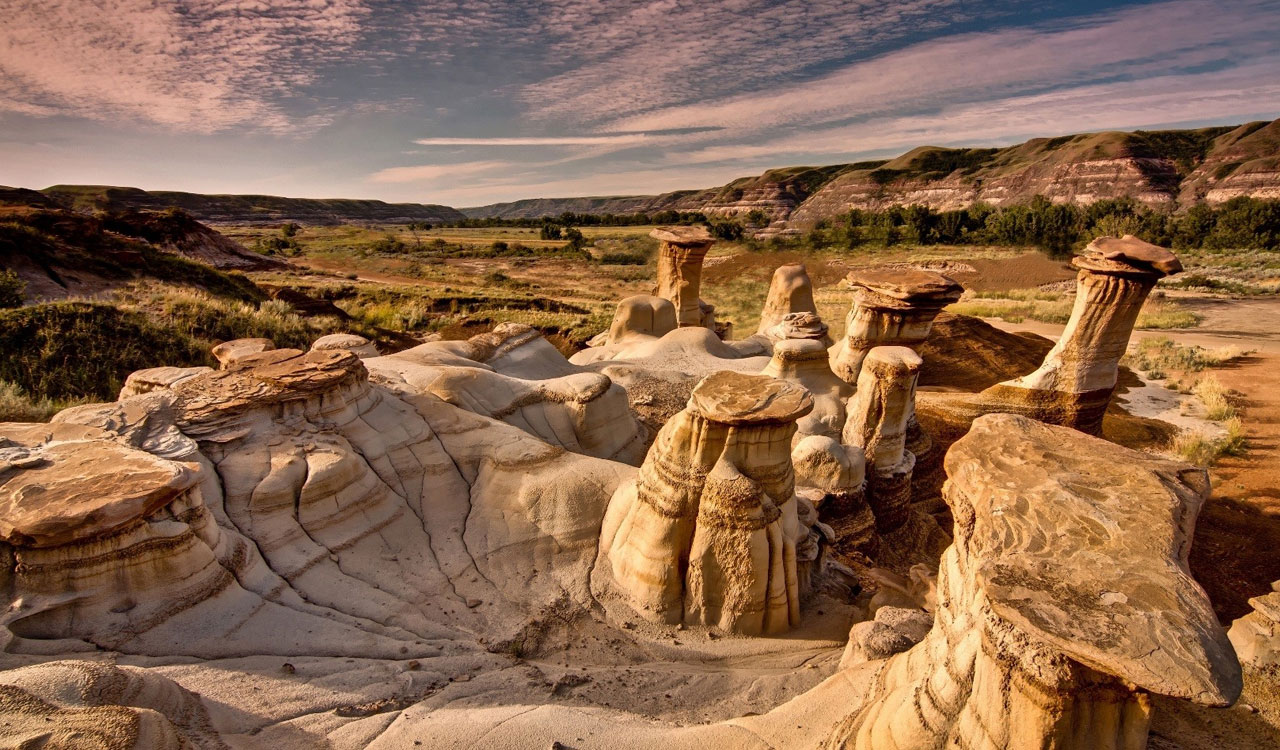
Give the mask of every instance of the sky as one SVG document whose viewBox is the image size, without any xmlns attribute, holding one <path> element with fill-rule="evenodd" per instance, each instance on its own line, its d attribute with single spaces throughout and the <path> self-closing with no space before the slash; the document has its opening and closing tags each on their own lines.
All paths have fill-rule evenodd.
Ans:
<svg viewBox="0 0 1280 750">
<path fill-rule="evenodd" d="M 918 145 L 997 146 L 1037 137 L 1102 130 L 1235 124 L 1280 116 L 1280 0 L 1158 0 L 1154 2 L 917 0 L 587 0 L 407 2 L 384 0 L 0 0 L 0 184 L 39 188 L 57 184 L 113 184 L 160 190 L 361 198 L 471 206 L 522 198 L 638 194 L 714 186 L 773 167 L 890 158 Z"/>
</svg>

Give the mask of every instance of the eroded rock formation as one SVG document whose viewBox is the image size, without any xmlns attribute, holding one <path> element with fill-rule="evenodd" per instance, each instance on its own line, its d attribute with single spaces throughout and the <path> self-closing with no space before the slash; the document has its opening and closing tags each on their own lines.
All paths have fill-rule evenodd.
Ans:
<svg viewBox="0 0 1280 750">
<path fill-rule="evenodd" d="M 1180 261 L 1169 251 L 1127 235 L 1123 238 L 1103 237 L 1093 241 L 1071 264 L 1079 269 L 1076 297 L 1071 316 L 1061 337 L 1036 372 L 994 386 L 983 392 L 983 400 L 999 410 L 1024 414 L 1045 422 L 1069 426 L 1094 435 L 1100 433 L 1102 420 L 1117 382 L 1119 361 L 1125 352 L 1135 323 L 1149 292 L 1160 278 L 1182 271 Z"/>
<path fill-rule="evenodd" d="M 839 437 L 846 421 L 846 402 L 853 393 L 853 388 L 833 374 L 830 368 L 827 347 L 818 339 L 783 339 L 774 345 L 773 355 L 768 366 L 763 371 L 764 375 L 796 383 L 809 391 L 814 401 L 814 409 L 797 423 L 796 440 L 812 435 Z"/>
<path fill-rule="evenodd" d="M 659 434 L 636 479 L 621 486 L 611 501 L 601 534 L 601 563 L 613 576 L 609 583 L 639 614 L 655 622 L 705 624 L 744 634 L 779 633 L 798 623 L 800 593 L 796 571 L 796 545 L 808 537 L 809 529 L 799 529 L 790 452 L 796 421 L 812 410 L 812 398 L 802 387 L 767 377 L 724 372 L 707 377 L 693 391 L 686 409 L 669 421 Z"/>
<path fill-rule="evenodd" d="M 934 747 L 1140 749 L 1146 746 L 1151 710 L 1148 692 L 1214 705 L 1230 705 L 1242 690 L 1239 666 L 1204 592 L 1189 574 L 1187 559 L 1195 518 L 1210 489 L 1205 471 L 1145 455 L 1092 438 L 1013 415 L 989 415 L 976 420 L 969 435 L 953 445 L 947 457 L 947 498 L 956 517 L 955 540 L 941 561 L 937 622 L 922 642 L 907 652 L 868 666 L 872 687 L 865 700 L 838 725 L 826 746 L 864 750 Z"/>
<path fill-rule="evenodd" d="M 786 330 L 774 330 L 790 315 L 807 313 L 817 319 L 817 310 L 813 295 L 812 283 L 803 264 L 789 264 L 778 267 L 773 274 L 762 312 L 757 333 L 775 341 L 793 336 L 778 335 Z M 820 339 L 826 340 L 826 330 L 824 325 Z"/>
<path fill-rule="evenodd" d="M 714 307 L 699 299 L 703 259 L 715 240 L 703 226 L 658 227 L 649 234 L 659 240 L 658 263 L 658 295 L 673 302 L 676 312 L 676 319 L 678 327 L 697 327 L 714 328 Z"/>
<path fill-rule="evenodd" d="M 868 480 L 867 499 L 875 518 L 877 529 L 882 532 L 892 532 L 906 523 L 911 499 L 911 478 L 916 459 L 913 453 L 906 449 L 907 428 L 914 404 L 916 383 L 922 359 L 907 347 L 885 346 L 873 348 L 862 361 L 856 391 L 848 405 L 848 417 L 843 430 L 844 443 L 860 446 L 866 455 Z"/>
<path fill-rule="evenodd" d="M 847 281 L 856 291 L 853 304 L 847 318 L 845 336 L 837 344 L 832 356 L 832 367 L 836 374 L 848 383 L 857 384 L 862 361 L 872 349 L 878 346 L 900 346 L 914 349 L 928 337 L 933 321 L 943 307 L 959 299 L 963 289 L 958 283 L 939 273 L 917 269 L 869 269 L 849 273 Z"/>
</svg>

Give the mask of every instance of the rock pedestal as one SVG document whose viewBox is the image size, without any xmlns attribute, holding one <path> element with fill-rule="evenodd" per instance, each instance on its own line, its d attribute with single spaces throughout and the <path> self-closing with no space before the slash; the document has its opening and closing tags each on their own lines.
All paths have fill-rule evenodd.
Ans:
<svg viewBox="0 0 1280 750">
<path fill-rule="evenodd" d="M 600 554 L 607 559 L 614 587 L 640 615 L 655 622 L 712 625 L 743 634 L 779 633 L 798 623 L 800 594 L 796 568 L 796 548 L 810 533 L 798 523 L 790 449 L 796 421 L 812 410 L 812 398 L 802 387 L 769 377 L 722 372 L 706 377 L 694 388 L 687 407 L 663 426 L 636 479 L 622 486 L 613 496 L 603 525 Z"/>
<path fill-rule="evenodd" d="M 916 269 L 873 269 L 850 272 L 846 280 L 856 291 L 853 305 L 847 318 L 845 337 L 836 345 L 832 355 L 832 370 L 849 384 L 856 384 L 863 359 L 871 349 L 877 346 L 903 346 L 915 350 L 927 339 L 935 319 L 942 308 L 958 300 L 963 292 L 963 286 L 938 272 Z M 908 446 L 915 456 L 923 456 L 932 446 L 932 441 L 920 428 L 915 418 L 913 405 L 907 417 Z"/>
<path fill-rule="evenodd" d="M 763 370 L 763 374 L 798 384 L 807 389 L 813 396 L 814 408 L 812 412 L 798 421 L 796 440 L 815 434 L 839 439 L 846 420 L 846 402 L 853 393 L 853 388 L 833 374 L 829 365 L 827 348 L 821 341 L 813 339 L 787 339 L 776 342 L 770 364 Z"/>
<path fill-rule="evenodd" d="M 914 403 L 916 383 L 922 361 L 915 352 L 905 347 L 875 347 L 862 361 L 856 391 L 847 404 L 848 417 L 843 430 L 844 443 L 861 447 L 866 457 L 868 483 L 866 495 L 879 531 L 885 533 L 901 527 L 907 519 L 911 497 L 911 478 L 916 456 L 906 449 L 907 427 Z"/>
<path fill-rule="evenodd" d="M 757 333 L 775 341 L 789 337 L 775 328 L 783 322 L 785 318 L 795 314 L 807 313 L 817 320 L 817 310 L 813 295 L 812 283 L 803 264 L 789 264 L 778 267 L 774 272 L 762 312 Z M 826 339 L 825 325 L 820 338 Z"/>
<path fill-rule="evenodd" d="M 1035 748 L 1140 750 L 1146 746 L 1154 693 L 1213 706 L 1229 706 L 1241 693 L 1240 667 L 1205 593 L 1188 572 L 1188 555 L 1196 516 L 1210 489 L 1204 470 L 1132 451 L 1068 430 L 1012 415 L 996 414 L 981 417 L 946 456 L 948 479 L 944 494 L 956 518 L 954 541 L 943 556 L 938 577 L 938 603 L 934 626 L 924 640 L 908 651 L 858 669 L 875 669 L 871 693 L 852 710 L 822 747 L 873 750 L 894 748 L 967 747 L 1009 750 Z"/>
<path fill-rule="evenodd" d="M 681 327 L 714 327 L 714 308 L 699 299 L 702 265 L 705 255 L 715 241 L 704 227 L 682 226 L 657 228 L 649 234 L 660 241 L 658 256 L 658 284 L 657 295 L 671 301 L 675 305 L 677 325 Z"/>
<path fill-rule="evenodd" d="M 943 307 L 958 300 L 964 288 L 944 275 L 930 271 L 910 269 L 869 269 L 849 273 L 847 281 L 856 291 L 853 305 L 847 318 L 845 336 L 837 345 L 832 358 L 832 370 L 847 383 L 856 384 L 863 359 L 876 346 L 901 346 L 914 349 L 927 338 L 934 320 Z"/>
<path fill-rule="evenodd" d="M 1119 361 L 1125 353 L 1135 322 L 1149 293 L 1160 278 L 1181 271 L 1181 264 L 1171 252 L 1128 235 L 1120 239 L 1105 237 L 1094 240 L 1071 264 L 1079 269 L 1076 298 L 1072 313 L 1060 339 L 1034 373 L 993 386 L 982 393 L 985 400 L 999 402 L 1001 410 L 1022 414 L 1044 422 L 1071 427 L 1097 435 L 1117 382 Z"/>
</svg>

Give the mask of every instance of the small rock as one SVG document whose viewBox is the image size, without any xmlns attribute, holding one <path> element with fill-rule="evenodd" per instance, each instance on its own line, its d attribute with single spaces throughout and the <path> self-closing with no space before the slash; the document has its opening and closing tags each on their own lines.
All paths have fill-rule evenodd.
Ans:
<svg viewBox="0 0 1280 750">
<path fill-rule="evenodd" d="M 465 602 L 467 607 L 473 609 L 483 604 L 483 601 L 479 599 L 469 599 Z"/>
<path fill-rule="evenodd" d="M 421 668 L 420 662 L 416 660 L 410 660 L 406 665 L 407 670 L 411 671 L 415 671 Z"/>
<path fill-rule="evenodd" d="M 281 671 L 286 674 L 292 674 L 296 673 L 296 668 L 290 663 L 287 662 L 282 664 Z"/>
</svg>

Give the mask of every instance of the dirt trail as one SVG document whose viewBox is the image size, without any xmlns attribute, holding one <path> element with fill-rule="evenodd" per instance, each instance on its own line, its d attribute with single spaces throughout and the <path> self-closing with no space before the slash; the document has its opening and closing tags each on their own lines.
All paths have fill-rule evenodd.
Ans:
<svg viewBox="0 0 1280 750">
<path fill-rule="evenodd" d="M 1203 316 L 1203 322 L 1197 329 L 1165 331 L 1135 331 L 1134 338 L 1165 337 L 1182 344 L 1192 344 L 1208 348 L 1235 347 L 1242 350 L 1254 350 L 1254 354 L 1212 371 L 1225 386 L 1243 395 L 1239 404 L 1250 447 L 1245 456 L 1223 458 L 1212 469 L 1214 495 L 1202 513 L 1192 554 L 1193 572 L 1209 591 L 1220 616 L 1226 622 L 1247 612 L 1247 598 L 1268 592 L 1272 581 L 1280 580 L 1280 486 L 1280 298 L 1230 299 L 1180 296 L 1179 303 Z M 1012 324 L 1001 321 L 988 321 L 1006 330 L 1030 331 L 1057 339 L 1063 326 L 1033 322 Z"/>
</svg>

